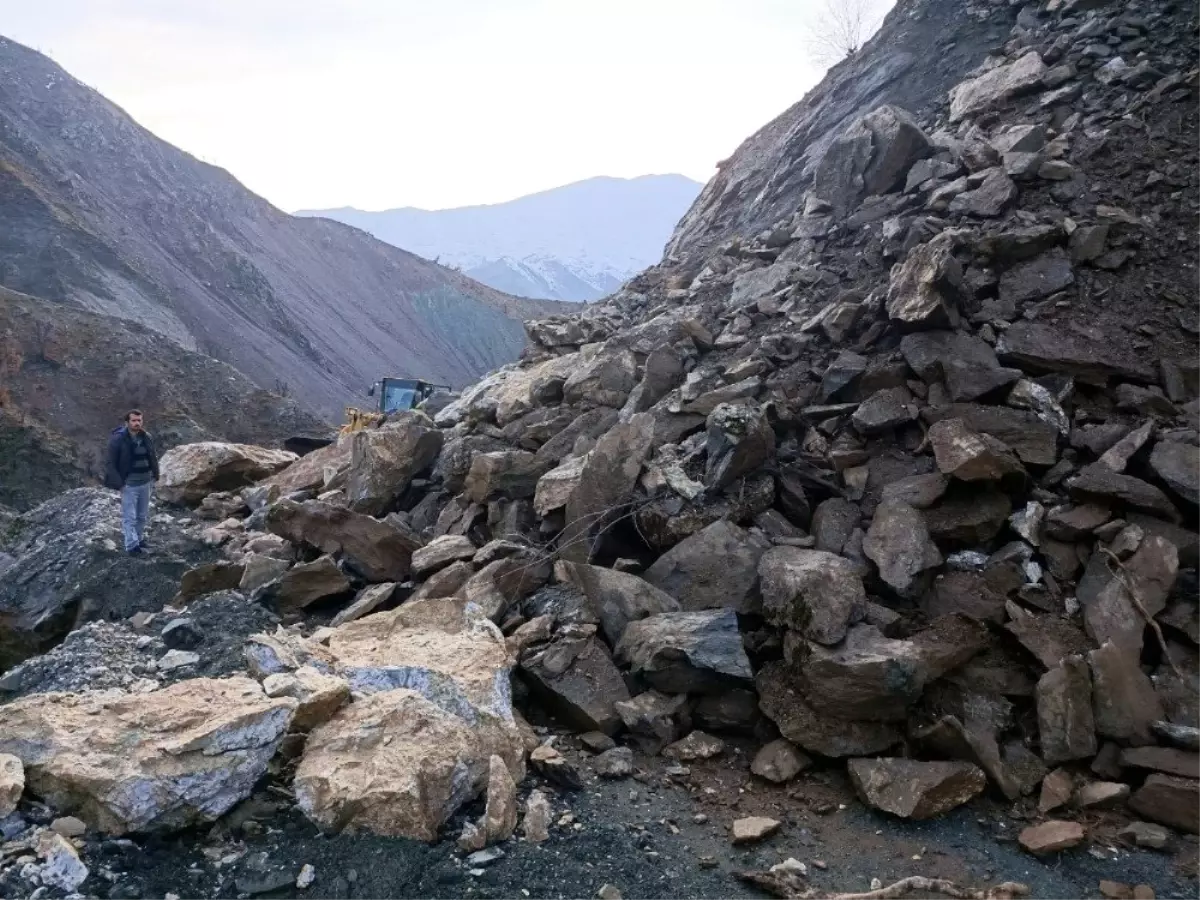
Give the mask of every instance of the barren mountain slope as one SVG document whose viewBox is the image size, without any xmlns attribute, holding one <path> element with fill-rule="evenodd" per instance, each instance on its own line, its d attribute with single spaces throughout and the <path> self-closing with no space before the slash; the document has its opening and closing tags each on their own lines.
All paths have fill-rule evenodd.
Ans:
<svg viewBox="0 0 1200 900">
<path fill-rule="evenodd" d="M 102 453 L 108 434 L 131 405 L 146 408 L 150 427 L 162 449 L 186 442 L 217 439 L 276 445 L 293 433 L 321 433 L 329 427 L 291 401 L 256 386 L 232 367 L 183 348 L 140 325 L 29 297 L 0 288 L 0 505 L 23 509 L 71 487 L 90 482 L 102 474 Z"/>
<path fill-rule="evenodd" d="M 291 217 L 250 192 L 224 171 L 201 162 L 153 136 L 112 103 L 71 77 L 49 59 L 12 41 L 0 38 L 0 284 L 12 289 L 138 322 L 183 345 L 233 365 L 264 388 L 285 382 L 303 405 L 332 417 L 381 375 L 408 373 L 460 385 L 516 357 L 524 341 L 520 319 L 551 310 L 553 306 L 511 297 L 335 222 Z"/>
</svg>

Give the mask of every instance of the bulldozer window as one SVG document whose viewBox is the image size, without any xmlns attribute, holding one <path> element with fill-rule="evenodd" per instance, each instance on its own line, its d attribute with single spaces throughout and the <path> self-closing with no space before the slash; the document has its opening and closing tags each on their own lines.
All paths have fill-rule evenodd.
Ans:
<svg viewBox="0 0 1200 900">
<path fill-rule="evenodd" d="M 416 404 L 416 391 L 412 388 L 399 385 L 388 385 L 383 392 L 381 412 L 388 413 L 403 410 L 412 409 Z"/>
</svg>

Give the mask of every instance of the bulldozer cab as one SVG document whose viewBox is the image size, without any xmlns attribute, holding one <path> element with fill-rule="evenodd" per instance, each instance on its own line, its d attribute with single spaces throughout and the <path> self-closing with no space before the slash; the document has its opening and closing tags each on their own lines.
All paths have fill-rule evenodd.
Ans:
<svg viewBox="0 0 1200 900">
<path fill-rule="evenodd" d="M 368 395 L 378 397 L 377 413 L 385 415 L 398 411 L 414 409 L 439 390 L 450 391 L 450 386 L 431 383 L 420 379 L 385 377 L 370 388 Z"/>
</svg>

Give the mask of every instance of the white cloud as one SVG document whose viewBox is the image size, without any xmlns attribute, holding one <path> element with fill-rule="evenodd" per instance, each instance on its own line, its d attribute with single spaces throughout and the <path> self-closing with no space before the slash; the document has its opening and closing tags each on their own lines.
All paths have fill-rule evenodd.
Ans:
<svg viewBox="0 0 1200 900">
<path fill-rule="evenodd" d="M 38 48 L 121 106 L 156 134 L 229 171 L 282 208 L 423 206 L 431 208 L 498 201 L 597 174 L 626 176 L 675 170 L 703 181 L 740 141 L 799 98 L 819 79 L 820 68 L 805 59 L 806 24 L 825 0 L 360 0 L 38 0 L 0 0 L 6 35 Z"/>
</svg>

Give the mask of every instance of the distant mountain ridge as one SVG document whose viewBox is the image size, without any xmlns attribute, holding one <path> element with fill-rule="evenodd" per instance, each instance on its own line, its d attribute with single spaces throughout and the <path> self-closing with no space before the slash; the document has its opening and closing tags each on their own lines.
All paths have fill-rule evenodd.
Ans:
<svg viewBox="0 0 1200 900">
<path fill-rule="evenodd" d="M 338 421 L 346 404 L 360 399 L 369 384 L 384 374 L 412 374 L 459 387 L 516 358 L 526 342 L 521 320 L 558 312 L 558 305 L 509 296 L 334 221 L 292 217 L 255 195 L 224 170 L 206 164 L 154 136 L 117 107 L 38 52 L 0 36 L 0 287 L 138 323 L 183 347 L 228 363 L 265 389 L 284 387 L 306 409 Z"/>
<path fill-rule="evenodd" d="M 680 174 L 642 176 L 628 179 L 599 176 L 501 203 L 431 211 L 408 207 L 371 212 L 350 207 L 297 211 L 298 216 L 320 216 L 360 228 L 395 246 L 454 267 L 480 282 L 515 295 L 571 301 L 594 300 L 612 293 L 629 278 L 661 259 L 663 248 L 678 221 L 699 195 L 702 185 Z"/>
</svg>

